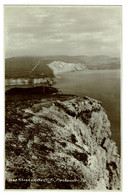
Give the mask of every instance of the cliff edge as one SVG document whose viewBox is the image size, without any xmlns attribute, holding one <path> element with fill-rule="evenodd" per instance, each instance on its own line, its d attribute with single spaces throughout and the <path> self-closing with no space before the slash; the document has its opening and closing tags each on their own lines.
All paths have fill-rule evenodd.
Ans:
<svg viewBox="0 0 127 195">
<path fill-rule="evenodd" d="M 6 189 L 74 189 L 97 190 L 120 190 L 120 158 L 118 154 L 116 145 L 111 138 L 110 123 L 104 109 L 99 101 L 86 97 L 82 98 L 75 96 L 69 96 L 62 98 L 60 94 L 58 101 L 56 97 L 44 98 L 38 102 L 36 101 L 32 102 L 28 100 L 21 104 L 21 102 L 12 102 L 7 105 L 6 116 Z"/>
</svg>

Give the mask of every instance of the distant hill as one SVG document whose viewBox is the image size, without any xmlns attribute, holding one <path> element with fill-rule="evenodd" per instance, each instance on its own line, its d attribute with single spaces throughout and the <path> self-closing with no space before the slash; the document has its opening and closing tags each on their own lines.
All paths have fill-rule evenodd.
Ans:
<svg viewBox="0 0 127 195">
<path fill-rule="evenodd" d="M 86 59 L 86 58 L 84 59 L 87 64 L 87 65 L 89 69 L 120 69 L 120 59 L 115 57 L 111 57 L 102 55 L 98 56 L 93 56 Z"/>
<path fill-rule="evenodd" d="M 63 72 L 72 71 L 84 70 L 88 68 L 89 69 L 94 69 L 92 70 L 101 69 L 119 69 L 120 67 L 120 59 L 102 55 L 98 56 L 94 56 L 88 57 L 90 56 L 56 56 L 40 57 L 42 56 L 36 57 L 18 57 L 6 58 L 5 61 L 5 74 L 6 78 L 28 77 L 36 77 L 43 76 L 50 77 L 54 77 L 54 69 L 55 71 L 59 68 L 59 73 Z M 64 64 L 61 67 L 60 64 Z"/>
</svg>

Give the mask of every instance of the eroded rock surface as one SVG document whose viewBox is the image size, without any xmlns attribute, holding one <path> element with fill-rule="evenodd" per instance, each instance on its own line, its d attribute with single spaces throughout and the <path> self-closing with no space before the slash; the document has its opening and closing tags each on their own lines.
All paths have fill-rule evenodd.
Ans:
<svg viewBox="0 0 127 195">
<path fill-rule="evenodd" d="M 12 102 L 7 105 L 6 118 L 6 189 L 73 189 L 98 190 L 120 190 L 120 160 L 115 143 L 111 139 L 110 123 L 108 119 L 105 111 L 99 101 L 87 97 L 81 98 L 74 96 L 69 96 L 63 99 L 59 97 L 59 101 L 54 98 L 45 98 L 40 101 L 30 102 L 32 101 L 18 102 Z"/>
</svg>

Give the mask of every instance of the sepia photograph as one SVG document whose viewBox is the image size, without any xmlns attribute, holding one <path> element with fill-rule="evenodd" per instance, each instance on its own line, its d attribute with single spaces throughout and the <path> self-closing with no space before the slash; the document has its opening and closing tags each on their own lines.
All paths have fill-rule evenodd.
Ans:
<svg viewBox="0 0 127 195">
<path fill-rule="evenodd" d="M 122 6 L 118 5 L 51 5 L 4 5 L 4 37 L 5 83 L 5 182 L 5 190 L 12 189 L 20 190 L 45 189 L 101 191 L 121 191 L 121 84 L 121 56 L 122 34 Z"/>
</svg>

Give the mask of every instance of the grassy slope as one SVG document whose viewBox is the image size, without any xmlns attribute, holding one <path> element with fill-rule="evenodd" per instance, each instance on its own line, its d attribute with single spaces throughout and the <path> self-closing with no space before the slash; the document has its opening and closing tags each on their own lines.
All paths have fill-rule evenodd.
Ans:
<svg viewBox="0 0 127 195">
<path fill-rule="evenodd" d="M 28 77 L 30 72 L 31 72 L 31 71 L 41 58 L 42 57 L 16 57 L 14 58 L 7 58 L 5 61 L 5 70 L 6 74 L 5 72 L 6 77 Z M 43 74 L 50 77 L 53 77 L 53 74 L 51 69 L 46 65 L 48 63 L 42 59 L 39 64 L 34 71 L 33 70 L 32 76 L 40 75 Z"/>
</svg>

